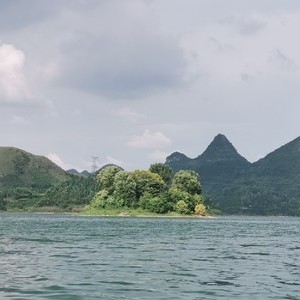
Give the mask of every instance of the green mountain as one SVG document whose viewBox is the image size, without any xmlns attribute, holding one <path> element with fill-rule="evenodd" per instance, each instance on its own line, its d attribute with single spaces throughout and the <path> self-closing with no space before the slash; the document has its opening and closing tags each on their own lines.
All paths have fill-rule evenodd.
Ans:
<svg viewBox="0 0 300 300">
<path fill-rule="evenodd" d="M 72 175 L 75 175 L 84 177 L 88 177 L 92 174 L 90 173 L 86 170 L 85 170 L 81 172 L 80 172 L 75 169 L 70 169 L 65 172 Z"/>
<path fill-rule="evenodd" d="M 175 171 L 182 169 L 190 169 L 196 172 L 200 175 L 204 193 L 213 198 L 217 195 L 228 185 L 232 184 L 235 179 L 236 179 L 246 172 L 252 165 L 245 158 L 241 156 L 230 142 L 224 135 L 218 134 L 204 152 L 196 158 L 192 159 L 178 152 L 173 153 L 166 159 L 166 163 Z"/>
<path fill-rule="evenodd" d="M 13 147 L 0 147 L 0 190 L 3 189 L 19 187 L 29 187 L 39 189 L 44 189 L 67 179 L 67 173 L 47 158 L 42 156 L 37 156 Z"/>
<path fill-rule="evenodd" d="M 252 166 L 245 175 L 235 181 L 233 185 L 224 190 L 217 198 L 218 202 L 225 212 L 232 213 L 245 213 L 249 214 L 276 215 L 282 214 L 287 215 L 300 215 L 300 136 L 294 140 L 276 150 L 269 154 L 264 158 L 252 164 Z"/>
<path fill-rule="evenodd" d="M 276 215 L 280 214 L 291 215 L 300 215 L 300 137 L 281 147 L 268 155 L 264 158 L 252 164 L 240 155 L 224 135 L 218 135 L 203 153 L 195 159 L 191 159 L 178 152 L 174 153 L 167 158 L 166 163 L 171 166 L 174 170 L 185 169 L 192 169 L 200 174 L 204 192 L 207 195 L 212 198 L 213 202 L 219 206 L 224 213 L 235 214 L 249 214 Z"/>
</svg>

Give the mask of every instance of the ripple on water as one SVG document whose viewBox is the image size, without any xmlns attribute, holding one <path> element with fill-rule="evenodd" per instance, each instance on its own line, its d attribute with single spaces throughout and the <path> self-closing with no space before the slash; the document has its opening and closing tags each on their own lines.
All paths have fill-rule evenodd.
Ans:
<svg viewBox="0 0 300 300">
<path fill-rule="evenodd" d="M 204 300 L 215 299 L 299 299 L 300 292 L 299 269 L 300 219 L 290 218 L 261 218 L 243 217 L 219 218 L 206 220 L 182 219 L 91 218 L 55 215 L 23 215 L 3 213 L 0 219 L 0 257 L 2 257 L 0 272 L 0 299 L 38 300 L 43 299 L 168 299 Z"/>
</svg>

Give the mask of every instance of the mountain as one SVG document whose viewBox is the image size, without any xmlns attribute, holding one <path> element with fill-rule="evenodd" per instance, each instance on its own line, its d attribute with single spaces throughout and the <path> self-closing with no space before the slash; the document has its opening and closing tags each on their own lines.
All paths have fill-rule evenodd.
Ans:
<svg viewBox="0 0 300 300">
<path fill-rule="evenodd" d="M 68 169 L 70 170 L 66 170 L 66 173 L 73 175 L 80 175 L 80 171 L 79 173 L 76 169 Z"/>
<path fill-rule="evenodd" d="M 66 172 L 59 167 L 47 158 L 43 156 L 38 156 L 13 147 L 0 147 L 0 188 L 24 187 L 43 188 L 49 187 L 59 182 L 66 180 L 67 176 Z"/>
<path fill-rule="evenodd" d="M 181 169 L 190 169 L 195 171 L 200 174 L 203 190 L 206 195 L 211 198 L 214 204 L 218 205 L 223 212 L 229 214 L 245 214 L 274 215 L 282 214 L 287 215 L 300 215 L 300 137 L 281 147 L 269 154 L 264 158 L 252 164 L 242 157 L 224 135 L 218 134 L 204 152 L 196 158 L 192 159 L 179 152 L 172 153 L 166 160 L 166 164 L 170 165 L 175 172 Z"/>
<path fill-rule="evenodd" d="M 167 157 L 166 162 L 175 172 L 181 169 L 190 169 L 200 174 L 202 184 L 204 193 L 211 197 L 215 197 L 224 187 L 232 183 L 237 178 L 246 172 L 251 167 L 251 163 L 241 156 L 227 138 L 223 135 L 219 133 L 213 140 L 204 152 L 196 158 L 192 159 L 179 152 L 176 152 Z"/>
<path fill-rule="evenodd" d="M 121 167 L 115 164 L 107 164 L 103 166 L 98 170 L 96 171 L 96 175 L 97 174 L 105 169 L 109 167 L 112 167 L 113 166 L 118 168 L 123 171 L 125 170 Z"/>
<path fill-rule="evenodd" d="M 178 171 L 182 169 L 189 169 L 189 166 L 191 159 L 189 158 L 185 155 L 179 152 L 175 152 L 166 158 L 166 164 L 170 166 L 173 170 L 174 172 Z"/>
<path fill-rule="evenodd" d="M 274 178 L 277 177 L 294 178 L 299 177 L 300 163 L 300 136 L 292 141 L 272 152 L 265 157 L 266 158 L 261 159 L 253 164 L 255 172 L 258 176 L 265 176 Z"/>
<path fill-rule="evenodd" d="M 80 171 L 80 175 L 84 177 L 88 177 L 92 174 L 86 170 L 85 170 L 81 172 Z"/>
<path fill-rule="evenodd" d="M 90 173 L 86 170 L 85 170 L 81 172 L 80 172 L 75 169 L 70 169 L 65 172 L 72 175 L 76 175 L 84 177 L 88 177 L 92 174 Z"/>
<path fill-rule="evenodd" d="M 275 214 L 300 215 L 300 136 L 292 141 L 270 153 L 264 158 L 252 164 L 252 167 L 242 177 L 235 181 L 233 185 L 223 191 L 223 195 L 219 198 L 219 202 L 224 211 L 230 213 L 237 213 L 260 214 L 266 215 Z"/>
</svg>

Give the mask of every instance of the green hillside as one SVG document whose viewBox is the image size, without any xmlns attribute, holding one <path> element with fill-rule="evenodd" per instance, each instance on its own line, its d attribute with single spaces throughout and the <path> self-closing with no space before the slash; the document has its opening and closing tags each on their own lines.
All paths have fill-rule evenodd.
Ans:
<svg viewBox="0 0 300 300">
<path fill-rule="evenodd" d="M 42 156 L 37 156 L 13 147 L 0 147 L 0 189 L 4 189 L 18 187 L 27 187 L 44 189 L 67 179 L 67 176 L 64 170 L 63 170 L 47 158 Z"/>
<path fill-rule="evenodd" d="M 234 182 L 232 186 L 224 190 L 217 198 L 224 212 L 233 213 L 262 214 L 264 215 L 275 214 L 300 215 L 300 136 L 294 140 L 269 154 L 264 158 L 254 163 L 245 175 Z"/>
<path fill-rule="evenodd" d="M 195 171 L 200 174 L 204 192 L 207 195 L 212 198 L 213 203 L 220 207 L 223 213 L 232 214 L 289 215 L 300 215 L 300 137 L 281 147 L 268 155 L 264 158 L 252 164 L 240 155 L 224 135 L 218 135 L 208 147 L 203 154 L 194 159 L 190 159 L 183 154 L 176 152 L 171 155 L 167 158 L 166 163 L 176 170 L 183 169 L 190 169 Z"/>
<path fill-rule="evenodd" d="M 179 152 L 176 152 L 167 157 L 166 163 L 175 171 L 183 169 L 185 170 L 190 169 L 196 172 L 200 175 L 204 193 L 206 195 L 214 198 L 227 186 L 231 184 L 251 167 L 251 165 L 245 158 L 240 155 L 227 138 L 224 135 L 218 134 L 204 152 L 196 158 L 192 159 Z"/>
</svg>

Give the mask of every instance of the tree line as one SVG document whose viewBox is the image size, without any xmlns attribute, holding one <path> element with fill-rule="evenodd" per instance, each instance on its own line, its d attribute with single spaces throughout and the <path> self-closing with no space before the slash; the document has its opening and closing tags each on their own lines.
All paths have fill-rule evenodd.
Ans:
<svg viewBox="0 0 300 300">
<path fill-rule="evenodd" d="M 164 214 L 170 212 L 174 212 L 191 215 L 192 214 L 203 215 L 207 214 L 207 205 L 209 201 L 203 197 L 199 175 L 196 172 L 187 170 L 181 170 L 174 174 L 170 166 L 161 163 L 155 163 L 150 166 L 149 170 L 144 170 L 126 171 L 116 166 L 110 166 L 86 178 L 75 175 L 69 175 L 67 180 L 51 187 L 46 190 L 37 190 L 33 187 L 23 187 L 11 188 L 4 191 L 0 192 L 0 210 L 4 210 L 7 208 L 13 210 L 25 210 L 33 208 L 46 207 L 57 207 L 63 210 L 71 210 L 77 206 L 82 207 L 86 206 L 86 210 L 92 209 L 98 211 L 106 209 L 141 209 L 153 213 Z"/>
<path fill-rule="evenodd" d="M 97 180 L 99 184 L 99 191 L 95 194 L 88 208 L 99 209 L 127 208 L 134 209 L 140 208 L 147 211 L 155 213 L 164 214 L 170 212 L 177 212 L 181 214 L 189 214 L 206 215 L 205 197 L 203 197 L 199 175 L 193 171 L 186 170 L 182 170 L 174 174 L 169 166 L 161 163 L 157 163 L 150 166 L 149 170 L 124 171 L 115 166 L 108 167 L 100 172 L 97 176 Z"/>
</svg>

